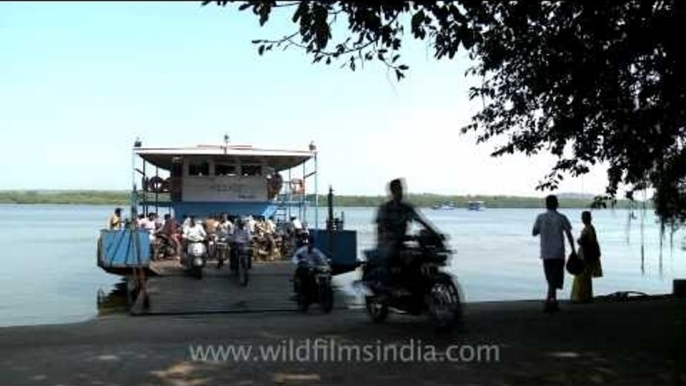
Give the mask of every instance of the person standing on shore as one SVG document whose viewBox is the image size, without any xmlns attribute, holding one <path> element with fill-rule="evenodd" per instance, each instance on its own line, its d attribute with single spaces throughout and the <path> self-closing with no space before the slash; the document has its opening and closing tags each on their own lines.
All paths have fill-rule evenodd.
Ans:
<svg viewBox="0 0 686 386">
<path fill-rule="evenodd" d="M 571 295 L 571 301 L 574 303 L 586 303 L 592 301 L 593 295 L 592 282 L 592 278 L 602 277 L 602 269 L 600 261 L 601 252 L 594 226 L 592 224 L 592 216 L 590 211 L 584 211 L 581 216 L 584 227 L 578 240 L 579 246 L 579 257 L 585 262 L 583 272 L 575 277 L 572 288 Z"/>
<path fill-rule="evenodd" d="M 565 263 L 565 249 L 564 236 L 566 235 L 573 253 L 576 253 L 574 242 L 571 230 L 572 228 L 570 223 L 566 216 L 557 211 L 559 205 L 557 197 L 553 195 L 546 196 L 546 212 L 538 215 L 532 230 L 533 236 L 540 236 L 540 257 L 543 262 L 545 275 L 548 285 L 548 291 L 545 303 L 544 312 L 559 311 L 557 300 L 557 290 L 562 289 L 563 287 Z"/>
</svg>

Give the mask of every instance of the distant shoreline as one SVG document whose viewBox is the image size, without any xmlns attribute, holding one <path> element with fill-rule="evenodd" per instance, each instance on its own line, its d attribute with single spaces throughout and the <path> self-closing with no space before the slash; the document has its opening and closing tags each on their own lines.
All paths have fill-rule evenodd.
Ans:
<svg viewBox="0 0 686 386">
<path fill-rule="evenodd" d="M 129 191 L 69 190 L 0 190 L 0 204 L 28 204 L 85 205 L 96 205 L 127 206 L 130 202 Z M 417 206 L 426 208 L 445 203 L 451 203 L 459 209 L 464 209 L 469 201 L 483 201 L 486 208 L 524 208 L 539 209 L 543 207 L 543 199 L 539 197 L 472 195 L 463 196 L 455 195 L 425 194 L 408 194 L 407 200 Z M 381 196 L 341 195 L 334 197 L 334 206 L 339 207 L 375 207 L 386 201 L 387 197 Z M 560 194 L 560 208 L 589 208 L 593 201 L 592 196 L 570 195 Z M 617 200 L 616 209 L 631 209 L 631 202 L 627 200 Z M 319 195 L 319 206 L 325 206 L 327 201 L 325 195 Z M 642 202 L 635 202 L 634 207 L 641 206 Z M 645 205 L 650 208 L 650 202 Z"/>
</svg>

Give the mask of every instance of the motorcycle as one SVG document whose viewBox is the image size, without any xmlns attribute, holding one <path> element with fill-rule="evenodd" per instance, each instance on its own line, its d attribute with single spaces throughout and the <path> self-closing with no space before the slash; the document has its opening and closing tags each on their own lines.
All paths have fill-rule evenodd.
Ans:
<svg viewBox="0 0 686 386">
<path fill-rule="evenodd" d="M 248 244 L 236 243 L 232 243 L 230 250 L 230 269 L 238 275 L 240 286 L 247 286 L 249 279 L 248 271 L 252 268 L 252 259 L 253 251 L 252 247 Z"/>
<path fill-rule="evenodd" d="M 259 261 L 272 261 L 276 259 L 276 256 L 280 256 L 280 251 L 276 251 L 275 244 L 273 236 L 262 233 L 258 233 L 253 236 L 252 241 L 253 248 L 254 252 L 254 258 Z"/>
<path fill-rule="evenodd" d="M 183 262 L 186 267 L 190 271 L 192 275 L 199 279 L 201 279 L 203 275 L 203 268 L 205 267 L 207 260 L 207 248 L 204 241 L 188 240 L 188 241 Z"/>
<path fill-rule="evenodd" d="M 216 233 L 209 233 L 207 236 L 207 249 L 208 247 L 207 255 L 209 259 L 215 259 L 217 256 L 217 244 L 219 237 Z"/>
<path fill-rule="evenodd" d="M 170 259 L 176 256 L 176 248 L 167 235 L 161 233 L 156 235 L 155 241 L 152 248 L 154 260 L 163 260 Z"/>
<path fill-rule="evenodd" d="M 331 268 L 327 265 L 314 267 L 303 264 L 299 264 L 294 277 L 294 289 L 296 294 L 298 309 L 301 312 L 306 312 L 311 304 L 318 303 L 321 307 L 324 313 L 330 313 L 333 308 L 334 296 L 333 294 Z"/>
<path fill-rule="evenodd" d="M 456 279 L 450 274 L 441 270 L 447 263 L 452 253 L 445 245 L 445 236 L 424 230 L 417 235 L 407 237 L 399 256 L 399 264 L 391 264 L 390 270 L 386 269 L 383 263 L 376 264 L 375 259 L 376 250 L 366 250 L 367 262 L 362 264 L 362 283 L 366 290 L 365 302 L 367 313 L 374 322 L 384 322 L 388 317 L 390 307 L 416 316 L 428 314 L 438 329 L 451 329 L 462 319 L 462 292 Z M 386 286 L 386 281 L 380 280 L 381 275 L 386 275 L 392 284 Z"/>
<path fill-rule="evenodd" d="M 215 247 L 216 247 L 215 256 L 217 260 L 217 264 L 216 268 L 219 269 L 231 258 L 230 251 L 231 250 L 229 240 L 229 236 L 225 234 L 218 236 L 216 240 Z"/>
<path fill-rule="evenodd" d="M 297 230 L 291 230 L 285 231 L 281 237 L 280 250 L 281 256 L 292 256 L 297 249 L 303 245 L 307 244 L 307 239 L 309 235 L 308 231 L 304 229 Z"/>
</svg>

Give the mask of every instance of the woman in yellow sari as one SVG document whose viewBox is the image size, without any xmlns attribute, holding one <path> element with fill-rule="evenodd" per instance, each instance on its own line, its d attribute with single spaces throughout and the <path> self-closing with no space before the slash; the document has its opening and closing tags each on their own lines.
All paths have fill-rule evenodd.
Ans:
<svg viewBox="0 0 686 386">
<path fill-rule="evenodd" d="M 584 211 L 581 216 L 584 227 L 578 240 L 579 246 L 579 257 L 584 261 L 585 265 L 584 271 L 579 275 L 575 276 L 572 288 L 571 299 L 572 303 L 586 303 L 593 300 L 592 278 L 602 277 L 602 269 L 600 259 L 601 253 L 595 230 L 592 224 L 592 217 L 590 211 Z"/>
</svg>

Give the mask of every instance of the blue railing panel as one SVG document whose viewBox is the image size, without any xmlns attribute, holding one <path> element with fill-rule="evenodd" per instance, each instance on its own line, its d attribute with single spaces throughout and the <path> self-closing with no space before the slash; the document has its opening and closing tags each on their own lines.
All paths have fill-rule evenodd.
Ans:
<svg viewBox="0 0 686 386">
<path fill-rule="evenodd" d="M 357 261 L 357 232 L 352 230 L 344 230 L 334 231 L 330 233 L 325 230 L 317 229 L 309 229 L 315 238 L 315 246 L 327 254 L 332 261 L 332 265 L 342 267 L 352 267 L 356 265 Z M 331 237 L 331 243 L 332 251 L 329 250 L 329 237 Z"/>
<path fill-rule="evenodd" d="M 98 248 L 98 263 L 102 268 L 108 268 L 147 267 L 150 262 L 150 237 L 148 232 L 144 230 L 136 230 L 137 237 L 132 237 L 132 230 L 126 229 L 124 230 L 101 230 Z M 136 249 L 134 242 L 136 238 L 138 242 Z"/>
</svg>

